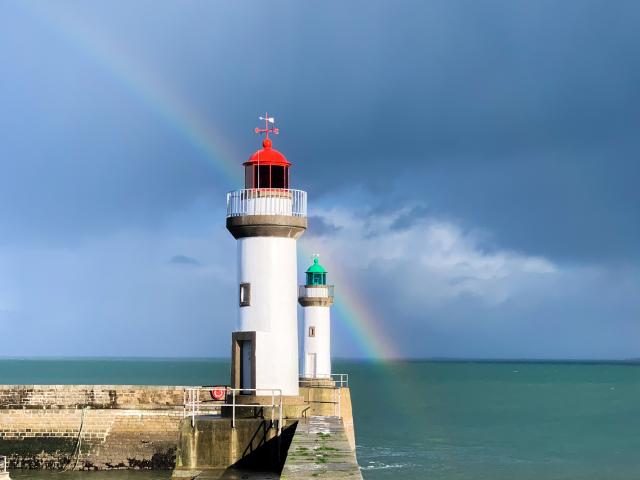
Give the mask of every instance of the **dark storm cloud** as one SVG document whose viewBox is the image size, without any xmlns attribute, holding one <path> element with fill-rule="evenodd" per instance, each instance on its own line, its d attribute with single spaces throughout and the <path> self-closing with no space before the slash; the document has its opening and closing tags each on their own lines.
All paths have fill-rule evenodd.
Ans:
<svg viewBox="0 0 640 480">
<path fill-rule="evenodd" d="M 416 206 L 407 212 L 402 214 L 397 218 L 393 222 L 390 226 L 390 230 L 404 230 L 410 227 L 425 217 L 430 211 L 427 207 L 421 206 Z"/>
<path fill-rule="evenodd" d="M 375 243 L 375 265 L 385 265 L 384 275 L 358 260 L 357 286 L 364 298 L 394 325 L 396 341 L 418 356 L 428 348 L 442 355 L 510 355 L 521 347 L 533 356 L 562 350 L 553 328 L 561 323 L 563 337 L 587 327 L 572 354 L 627 355 L 639 306 L 629 299 L 640 287 L 637 274 L 616 275 L 622 264 L 635 269 L 639 260 L 640 92 L 639 2 L 593 0 L 514 2 L 509 0 L 371 1 L 329 1 L 312 7 L 302 2 L 87 2 L 68 0 L 54 3 L 5 1 L 0 8 L 0 306 L 28 319 L 46 347 L 55 324 L 79 334 L 64 341 L 69 353 L 81 340 L 85 318 L 99 318 L 107 334 L 114 319 L 124 328 L 134 325 L 141 336 L 160 317 L 168 329 L 178 315 L 195 331 L 206 326 L 211 336 L 201 336 L 198 354 L 210 355 L 208 338 L 216 336 L 218 352 L 226 351 L 225 341 L 213 331 L 212 312 L 229 328 L 235 315 L 233 241 L 224 229 L 224 192 L 237 188 L 242 162 L 260 145 L 252 130 L 264 109 L 275 115 L 282 133 L 273 142 L 293 162 L 292 185 L 309 191 L 309 236 L 322 235 L 325 249 L 338 240 L 360 252 Z M 427 272 L 461 267 L 470 248 L 478 258 L 476 281 L 484 289 L 486 261 L 499 266 L 502 259 L 548 264 L 565 276 L 566 265 L 598 271 L 598 281 L 580 283 L 580 292 L 567 291 L 578 276 L 538 296 L 535 308 L 527 303 L 530 293 L 524 286 L 513 302 L 479 309 L 476 300 L 460 296 L 435 308 L 419 304 L 409 313 L 389 297 L 406 298 L 403 287 L 422 288 L 415 297 L 428 301 L 436 294 L 421 283 Z M 420 272 L 413 258 L 395 257 L 399 237 L 408 243 L 402 255 L 428 254 L 423 237 L 430 224 L 441 220 L 464 239 L 468 232 L 487 232 L 442 257 Z M 190 121 L 195 116 L 206 119 L 211 152 L 202 152 Z M 178 354 L 168 339 L 159 335 L 145 347 Z M 342 228 L 320 212 L 339 208 L 349 221 Z M 135 337 L 127 345 L 114 333 L 113 342 L 122 354 L 136 352 Z M 170 268 L 192 263 L 174 252 L 189 252 L 207 268 Z M 351 354 L 351 339 L 344 328 L 336 354 Z M 437 287 L 464 288 L 470 278 L 459 275 Z M 546 320 L 534 346 L 527 340 L 542 316 Z M 153 96 L 155 83 L 163 84 L 168 95 Z M 608 284 L 622 292 L 602 298 Z M 50 330 L 38 328 L 47 318 L 55 319 Z M 486 318 L 497 320 L 487 327 L 473 323 Z M 180 354 L 192 354 L 187 336 Z M 610 343 L 598 351 L 600 337 Z"/>
<path fill-rule="evenodd" d="M 165 6 L 150 19 L 146 2 L 117 9 L 106 3 L 89 7 L 73 2 L 57 7 L 80 22 L 86 22 L 131 60 L 166 81 L 235 146 L 238 165 L 258 144 L 251 134 L 257 110 L 270 107 L 283 131 L 276 143 L 294 163 L 293 181 L 317 197 L 360 183 L 377 194 L 384 205 L 395 194 L 401 202 L 428 200 L 430 207 L 495 231 L 505 244 L 561 258 L 623 257 L 637 252 L 640 223 L 632 205 L 640 204 L 637 127 L 640 119 L 640 42 L 636 41 L 640 7 L 636 2 L 587 2 L 432 1 L 428 2 L 329 2 L 322 8 L 307 8 L 295 2 L 271 4 Z M 183 136 L 119 81 L 116 69 L 20 8 L 8 6 L 1 34 L 11 68 L 3 76 L 0 154 L 5 159 L 15 159 L 0 188 L 0 212 L 12 231 L 35 236 L 111 230 L 123 225 L 150 225 L 204 195 L 216 202 L 233 184 Z"/>
<path fill-rule="evenodd" d="M 339 227 L 331 224 L 323 217 L 312 215 L 308 217 L 308 228 L 310 232 L 314 235 L 322 236 L 323 235 L 329 235 L 338 231 Z"/>
</svg>

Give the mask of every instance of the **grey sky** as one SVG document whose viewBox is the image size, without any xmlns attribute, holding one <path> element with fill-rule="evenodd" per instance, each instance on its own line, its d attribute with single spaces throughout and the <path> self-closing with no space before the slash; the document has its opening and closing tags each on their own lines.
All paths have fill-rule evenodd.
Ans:
<svg viewBox="0 0 640 480">
<path fill-rule="evenodd" d="M 634 1 L 447 1 L 383 2 L 161 2 L 2 2 L 0 13 L 0 326 L 7 333 L 27 340 L 2 346 L 6 355 L 226 355 L 235 313 L 235 244 L 224 228 L 224 192 L 240 187 L 229 175 L 229 161 L 243 162 L 260 144 L 251 130 L 265 108 L 275 115 L 282 133 L 274 143 L 294 163 L 293 184 L 310 192 L 311 228 L 303 239 L 307 250 L 319 251 L 330 270 L 348 272 L 350 285 L 376 315 L 372 320 L 402 355 L 415 356 L 640 358 L 640 214 L 639 166 L 640 140 L 640 6 Z M 152 89 L 161 83 L 184 107 L 207 121 L 219 147 L 211 156 L 194 146 L 178 115 L 168 115 Z M 335 312 L 334 344 L 336 356 L 365 355 L 344 318 Z M 131 86 L 141 74 L 149 89 Z"/>
</svg>

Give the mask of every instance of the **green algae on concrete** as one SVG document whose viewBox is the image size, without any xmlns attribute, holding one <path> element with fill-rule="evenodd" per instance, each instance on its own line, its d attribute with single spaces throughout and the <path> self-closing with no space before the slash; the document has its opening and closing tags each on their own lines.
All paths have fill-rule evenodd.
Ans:
<svg viewBox="0 0 640 480">
<path fill-rule="evenodd" d="M 355 452 L 352 450 L 346 435 L 342 419 L 335 417 L 312 416 L 299 421 L 287 455 L 281 478 L 291 480 L 314 478 L 335 479 L 363 479 L 356 459 Z"/>
</svg>

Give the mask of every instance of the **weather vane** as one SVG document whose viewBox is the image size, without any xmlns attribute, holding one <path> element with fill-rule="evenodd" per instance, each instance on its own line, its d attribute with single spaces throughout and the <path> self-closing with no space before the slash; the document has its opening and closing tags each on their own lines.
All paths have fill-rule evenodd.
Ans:
<svg viewBox="0 0 640 480">
<path fill-rule="evenodd" d="M 265 128 L 261 129 L 257 127 L 255 129 L 255 133 L 258 134 L 265 133 L 268 140 L 269 134 L 272 133 L 275 135 L 279 134 L 279 129 L 274 126 L 275 122 L 275 118 L 270 116 L 266 112 L 264 117 L 260 116 L 258 120 L 263 120 L 265 123 Z"/>
</svg>

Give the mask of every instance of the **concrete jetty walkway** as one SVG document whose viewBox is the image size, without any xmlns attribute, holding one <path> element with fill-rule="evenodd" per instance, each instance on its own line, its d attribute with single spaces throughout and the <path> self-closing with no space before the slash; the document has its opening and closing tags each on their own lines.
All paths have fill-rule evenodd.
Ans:
<svg viewBox="0 0 640 480">
<path fill-rule="evenodd" d="M 363 479 L 357 462 L 355 452 L 351 447 L 347 438 L 342 419 L 335 417 L 313 416 L 299 420 L 281 476 L 282 479 L 292 480 L 305 479 Z"/>
</svg>

